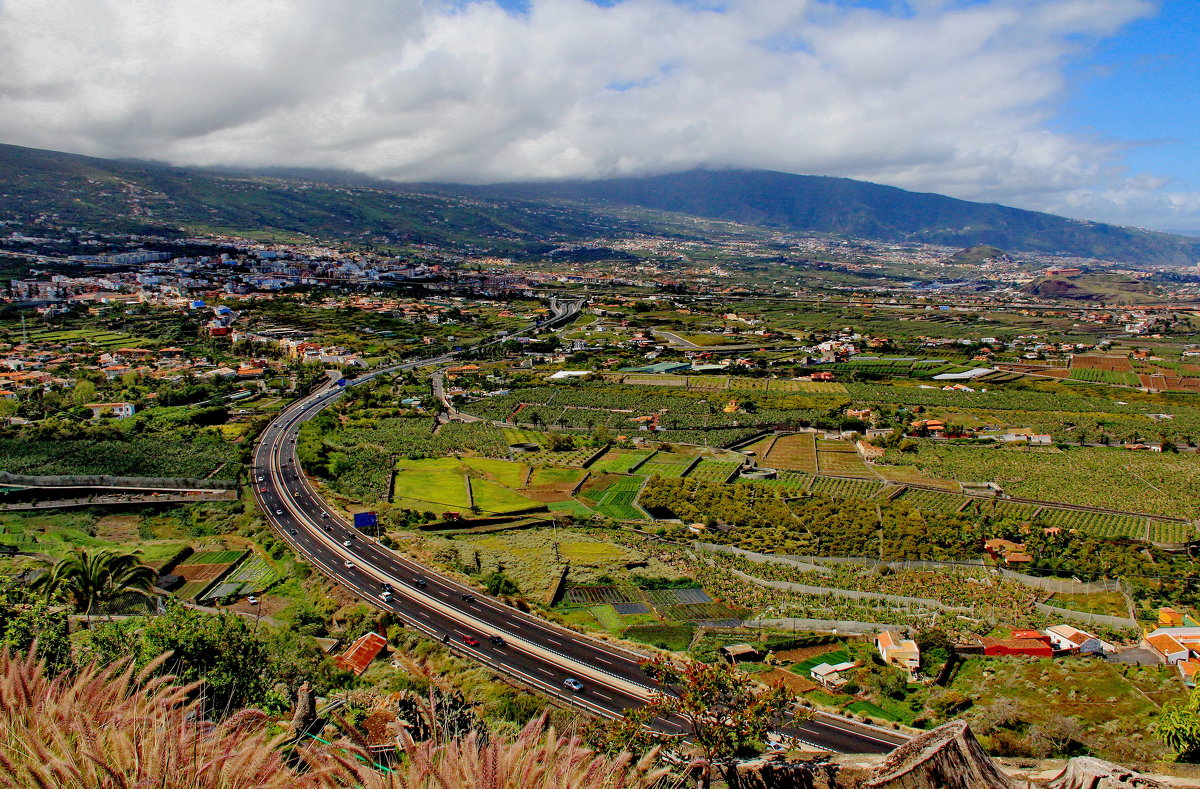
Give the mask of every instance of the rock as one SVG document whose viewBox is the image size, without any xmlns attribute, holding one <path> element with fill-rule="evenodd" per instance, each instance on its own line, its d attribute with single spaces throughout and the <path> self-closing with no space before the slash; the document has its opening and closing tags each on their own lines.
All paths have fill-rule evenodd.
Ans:
<svg viewBox="0 0 1200 789">
<path fill-rule="evenodd" d="M 952 721 L 911 740 L 891 753 L 863 785 L 864 789 L 1018 789 L 1019 785 L 1005 775 L 984 751 L 964 721 Z"/>
<path fill-rule="evenodd" d="M 1077 757 L 1070 760 L 1063 771 L 1049 785 L 1050 789 L 1169 789 L 1168 785 L 1146 777 L 1128 768 L 1092 757 Z"/>
</svg>

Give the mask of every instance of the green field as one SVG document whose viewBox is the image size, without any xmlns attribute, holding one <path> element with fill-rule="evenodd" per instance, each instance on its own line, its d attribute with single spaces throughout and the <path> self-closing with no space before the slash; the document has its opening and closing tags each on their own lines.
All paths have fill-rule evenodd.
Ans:
<svg viewBox="0 0 1200 789">
<path fill-rule="evenodd" d="M 628 473 L 638 466 L 655 453 L 651 450 L 627 450 L 615 449 L 606 453 L 589 466 L 589 470 L 595 473 Z"/>
<path fill-rule="evenodd" d="M 450 508 L 461 511 L 469 510 L 470 504 L 462 470 L 462 462 L 456 458 L 439 458 L 413 461 L 406 460 L 398 463 L 392 502 L 398 507 L 422 511 L 434 510 L 438 508 Z"/>
<path fill-rule="evenodd" d="M 634 504 L 644 478 L 635 476 L 618 479 L 603 488 L 590 491 L 586 494 L 586 498 L 594 502 L 594 509 L 601 514 L 615 519 L 632 520 L 646 519 L 646 514 Z"/>
<path fill-rule="evenodd" d="M 499 514 L 545 506 L 538 502 L 498 483 L 487 480 L 473 479 L 470 483 L 475 505 L 482 514 Z"/>
</svg>

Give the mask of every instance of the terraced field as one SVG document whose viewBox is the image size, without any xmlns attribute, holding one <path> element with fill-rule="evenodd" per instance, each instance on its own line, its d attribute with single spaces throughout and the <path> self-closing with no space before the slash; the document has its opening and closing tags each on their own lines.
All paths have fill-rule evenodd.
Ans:
<svg viewBox="0 0 1200 789">
<path fill-rule="evenodd" d="M 615 519 L 630 520 L 644 520 L 648 516 L 634 504 L 644 478 L 639 476 L 621 477 L 610 482 L 605 487 L 588 490 L 584 496 L 594 502 L 594 509 L 601 514 Z"/>
<path fill-rule="evenodd" d="M 820 473 L 841 476 L 859 477 L 866 479 L 879 479 L 858 453 L 853 444 L 841 441 L 819 441 L 817 447 L 817 469 Z"/>
<path fill-rule="evenodd" d="M 652 455 L 656 453 L 652 450 L 634 450 L 614 449 L 606 453 L 587 468 L 594 473 L 629 473 Z"/>
<path fill-rule="evenodd" d="M 688 472 L 687 478 L 716 482 L 725 482 L 742 464 L 738 462 L 725 462 L 703 457 L 699 463 Z"/>
<path fill-rule="evenodd" d="M 695 460 L 695 456 L 664 452 L 656 453 L 644 463 L 636 468 L 639 475 L 651 476 L 656 475 L 666 478 L 677 478 L 683 476 Z"/>
<path fill-rule="evenodd" d="M 816 476 L 809 492 L 840 498 L 852 497 L 867 498 L 875 494 L 883 487 L 883 483 L 864 479 L 838 477 Z"/>
<path fill-rule="evenodd" d="M 761 464 L 774 469 L 817 473 L 817 453 L 815 433 L 800 433 L 790 435 L 778 436 Z"/>
</svg>

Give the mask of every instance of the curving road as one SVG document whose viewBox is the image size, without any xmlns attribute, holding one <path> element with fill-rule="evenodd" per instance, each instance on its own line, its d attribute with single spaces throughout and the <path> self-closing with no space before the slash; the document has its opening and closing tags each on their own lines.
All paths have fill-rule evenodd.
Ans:
<svg viewBox="0 0 1200 789">
<path fill-rule="evenodd" d="M 327 504 L 299 468 L 295 446 L 300 426 L 340 396 L 344 390 L 332 383 L 290 405 L 264 431 L 254 452 L 252 477 L 256 499 L 272 526 L 292 548 L 325 574 L 376 607 L 389 611 L 408 625 L 451 644 L 454 649 L 547 694 L 601 716 L 619 717 L 625 709 L 642 704 L 656 689 L 639 665 L 644 656 L 560 627 L 506 605 L 436 573 L 358 533 Z M 905 740 L 901 736 L 836 717 L 822 716 L 784 732 L 815 747 L 850 753 L 887 752 Z M 451 361 L 452 355 L 401 364 L 355 379 L 350 386 L 386 372 Z M 583 303 L 571 302 L 561 306 L 553 302 L 554 324 L 575 317 Z M 681 720 L 658 720 L 653 724 L 663 732 L 684 735 L 687 729 Z M 564 683 L 571 679 L 583 684 L 583 691 L 571 691 Z M 393 593 L 386 600 L 381 595 L 388 586 Z"/>
</svg>

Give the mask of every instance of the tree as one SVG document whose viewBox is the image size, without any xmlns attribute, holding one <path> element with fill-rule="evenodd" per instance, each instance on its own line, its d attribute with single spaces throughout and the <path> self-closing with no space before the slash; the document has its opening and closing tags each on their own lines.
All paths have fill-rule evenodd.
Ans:
<svg viewBox="0 0 1200 789">
<path fill-rule="evenodd" d="M 732 778 L 732 760 L 750 758 L 763 753 L 768 733 L 805 715 L 796 708 L 796 696 L 781 685 L 762 690 L 734 666 L 722 662 L 711 664 L 689 661 L 679 664 L 662 657 L 642 664 L 646 673 L 663 687 L 644 706 L 626 711 L 624 719 L 616 723 L 607 721 L 593 730 L 592 737 L 602 749 L 612 753 L 624 751 L 644 752 L 666 742 L 678 743 L 678 738 L 655 731 L 648 726 L 655 719 L 682 719 L 697 756 L 692 765 L 702 787 L 710 787 L 715 769 Z"/>
<path fill-rule="evenodd" d="M 74 403 L 79 406 L 94 402 L 97 390 L 94 383 L 85 379 L 81 379 L 75 385 L 72 391 L 72 398 Z"/>
<path fill-rule="evenodd" d="M 36 642 L 36 659 L 45 663 L 47 669 L 55 673 L 71 665 L 71 647 L 68 618 L 62 608 L 52 608 L 42 596 L 35 594 L 29 587 L 7 578 L 0 585 L 0 649 L 16 654 L 26 653 Z"/>
<path fill-rule="evenodd" d="M 130 592 L 147 595 L 157 578 L 157 572 L 141 562 L 136 553 L 118 554 L 109 550 L 90 551 L 77 548 L 73 553 L 58 562 L 50 572 L 38 579 L 37 586 L 49 597 L 59 594 L 69 598 L 76 610 L 89 615 L 99 606 Z"/>
<path fill-rule="evenodd" d="M 1161 740 L 1176 753 L 1179 761 L 1193 761 L 1200 760 L 1200 687 L 1194 690 L 1186 701 L 1169 702 L 1163 706 L 1154 729 Z"/>
<path fill-rule="evenodd" d="M 516 583 L 502 571 L 497 571 L 490 574 L 483 579 L 485 587 L 489 593 L 495 596 L 513 596 L 519 594 L 519 589 Z"/>
</svg>

